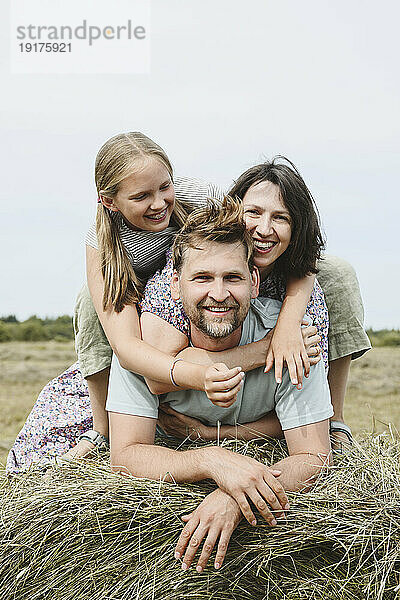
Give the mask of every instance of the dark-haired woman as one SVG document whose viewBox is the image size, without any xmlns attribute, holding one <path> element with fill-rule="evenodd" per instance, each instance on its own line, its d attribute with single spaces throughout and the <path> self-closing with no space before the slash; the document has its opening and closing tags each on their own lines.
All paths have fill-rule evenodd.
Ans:
<svg viewBox="0 0 400 600">
<path fill-rule="evenodd" d="M 305 311 L 311 317 L 318 330 L 323 358 L 329 365 L 328 377 L 334 410 L 331 425 L 332 440 L 335 446 L 351 442 L 351 431 L 344 422 L 343 409 L 345 393 L 351 360 L 360 356 L 371 347 L 363 326 L 363 312 L 358 283 L 354 270 L 344 260 L 334 257 L 321 257 L 323 243 L 316 206 L 309 190 L 293 163 L 281 156 L 273 160 L 251 168 L 241 175 L 228 193 L 242 200 L 247 228 L 252 233 L 255 249 L 255 263 L 259 270 L 261 278 L 260 295 L 277 299 L 283 302 L 266 361 L 267 370 L 275 366 L 275 378 L 280 381 L 284 362 L 288 367 L 293 384 L 300 386 L 304 368 L 308 372 L 309 362 L 301 333 L 301 324 Z M 168 348 L 177 351 L 186 346 L 189 332 L 187 320 L 180 306 L 172 302 L 159 302 L 160 290 L 165 289 L 161 281 L 170 277 L 172 266 L 169 262 L 163 272 L 154 276 L 148 283 L 142 305 L 142 333 L 144 339 L 168 339 Z M 326 307 L 321 288 L 315 277 L 316 272 L 324 290 L 329 312 L 329 337 Z M 167 428 L 170 415 L 163 420 Z M 162 319 L 153 319 L 154 314 Z"/>
</svg>

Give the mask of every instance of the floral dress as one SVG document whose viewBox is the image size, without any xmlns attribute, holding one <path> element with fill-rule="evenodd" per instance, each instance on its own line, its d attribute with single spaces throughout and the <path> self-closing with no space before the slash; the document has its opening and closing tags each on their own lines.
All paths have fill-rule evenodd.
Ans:
<svg viewBox="0 0 400 600">
<path fill-rule="evenodd" d="M 75 363 L 60 375 L 48 383 L 42 390 L 25 423 L 8 455 L 6 466 L 7 474 L 15 474 L 23 472 L 33 465 L 40 466 L 48 464 L 55 457 L 62 455 L 75 445 L 79 435 L 83 433 L 92 427 L 92 415 L 87 384 L 80 371 L 79 364 Z"/>
<path fill-rule="evenodd" d="M 45 466 L 54 458 L 63 454 L 75 445 L 80 434 L 92 428 L 92 415 L 87 384 L 80 371 L 79 364 L 75 363 L 64 372 L 46 385 L 41 392 L 14 444 L 8 455 L 6 467 L 7 474 L 18 474 L 33 466 Z M 141 311 L 155 314 L 174 326 L 189 337 L 189 323 L 180 302 L 175 302 L 171 297 L 169 284 L 172 273 L 172 263 L 169 250 L 167 264 L 161 272 L 157 272 L 148 282 L 141 305 Z M 320 344 L 325 365 L 328 360 L 328 314 L 322 290 L 316 280 L 307 309 L 307 313 L 317 328 L 322 340 Z M 273 298 L 282 301 L 285 295 L 285 285 L 272 275 L 260 285 L 260 296 Z"/>
</svg>

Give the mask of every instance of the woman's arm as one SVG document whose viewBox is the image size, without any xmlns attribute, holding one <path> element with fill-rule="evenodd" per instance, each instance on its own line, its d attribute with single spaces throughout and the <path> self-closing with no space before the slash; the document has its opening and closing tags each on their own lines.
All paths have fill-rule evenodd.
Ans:
<svg viewBox="0 0 400 600">
<path fill-rule="evenodd" d="M 303 372 L 303 365 L 306 378 L 310 369 L 310 362 L 305 347 L 301 330 L 301 325 L 314 285 L 315 275 L 310 275 L 300 279 L 292 279 L 288 281 L 286 291 L 272 340 L 268 350 L 265 371 L 269 371 L 275 362 L 275 378 L 277 383 L 281 383 L 283 364 L 287 364 L 292 383 L 301 389 Z"/>
<path fill-rule="evenodd" d="M 204 424 L 199 420 L 176 411 L 167 403 L 161 403 L 159 411 L 159 424 L 166 433 L 180 439 L 189 439 L 193 441 L 200 439 L 207 441 L 216 441 L 219 439 L 239 439 L 247 441 L 255 439 L 262 439 L 266 437 L 278 438 L 279 439 L 283 437 L 283 432 L 275 411 L 271 411 L 256 421 L 242 424 L 233 425 L 209 426 Z"/>
</svg>

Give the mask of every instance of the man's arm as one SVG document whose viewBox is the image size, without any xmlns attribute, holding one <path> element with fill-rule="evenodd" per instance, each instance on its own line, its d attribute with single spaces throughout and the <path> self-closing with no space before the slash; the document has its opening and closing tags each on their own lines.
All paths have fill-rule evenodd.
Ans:
<svg viewBox="0 0 400 600">
<path fill-rule="evenodd" d="M 284 433 L 289 450 L 290 456 L 275 464 L 274 468 L 282 472 L 278 479 L 286 491 L 296 491 L 305 489 L 322 467 L 330 463 L 329 427 L 328 420 L 288 430 Z M 179 438 L 189 437 L 194 434 L 192 439 L 207 439 L 212 441 L 217 439 L 219 433 L 220 438 L 251 440 L 265 435 L 278 438 L 282 435 L 282 428 L 274 410 L 254 423 L 234 426 L 222 425 L 218 431 L 217 427 L 206 426 L 198 420 L 179 413 L 166 404 L 160 407 L 160 421 L 162 426 L 169 434 Z"/>
<path fill-rule="evenodd" d="M 109 417 L 110 422 L 111 462 L 113 470 L 124 471 L 138 477 L 143 477 L 156 480 L 193 482 L 208 478 L 208 473 L 205 468 L 205 462 L 202 458 L 202 449 L 184 451 L 180 452 L 167 448 L 154 445 L 155 432 L 157 420 L 153 418 L 110 412 Z"/>
<path fill-rule="evenodd" d="M 214 480 L 221 489 L 231 495 L 237 502 L 243 514 L 250 524 L 256 524 L 256 520 L 249 503 L 250 499 L 257 507 L 261 515 L 272 525 L 277 524 L 271 510 L 280 515 L 289 508 L 287 497 L 281 485 L 275 477 L 280 473 L 250 458 L 216 446 L 184 451 L 178 451 L 163 447 L 153 445 L 157 419 L 110 412 L 111 465 L 114 470 L 128 472 L 135 476 L 159 480 L 182 482 L 191 482 L 209 478 Z"/>
<path fill-rule="evenodd" d="M 315 479 L 323 468 L 331 464 L 331 451 L 329 433 L 329 420 L 327 419 L 319 422 L 284 431 L 285 438 L 288 446 L 289 456 L 272 466 L 282 472 L 278 479 L 286 491 L 307 491 L 313 486 Z"/>
<path fill-rule="evenodd" d="M 186 522 L 175 549 L 175 558 L 183 558 L 182 568 L 186 570 L 192 563 L 196 553 L 204 538 L 204 543 L 197 564 L 196 570 L 200 573 L 204 569 L 214 547 L 219 540 L 214 566 L 219 568 L 224 560 L 231 535 L 240 520 L 240 509 L 230 496 L 219 489 L 208 495 L 194 512 L 182 519 Z M 306 491 L 310 489 L 321 470 L 331 462 L 328 419 L 317 423 L 287 430 L 285 434 L 290 456 L 272 466 L 282 472 L 277 478 L 286 491 Z"/>
</svg>

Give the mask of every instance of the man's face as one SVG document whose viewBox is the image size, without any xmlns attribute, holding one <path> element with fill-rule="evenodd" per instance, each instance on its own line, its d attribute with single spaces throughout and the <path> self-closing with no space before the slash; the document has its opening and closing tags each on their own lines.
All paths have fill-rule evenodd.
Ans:
<svg viewBox="0 0 400 600">
<path fill-rule="evenodd" d="M 175 272 L 172 283 L 172 294 L 175 299 L 180 298 L 184 309 L 191 323 L 203 333 L 212 338 L 224 338 L 228 336 L 241 326 L 248 312 L 250 304 L 250 299 L 256 297 L 258 293 L 258 272 L 250 273 L 246 260 L 244 247 L 241 243 L 225 244 L 214 242 L 203 242 L 196 249 L 190 248 L 185 252 L 181 273 L 179 277 Z"/>
</svg>

